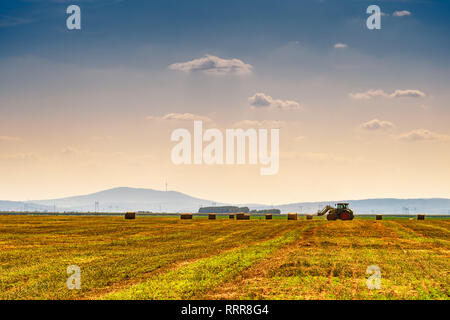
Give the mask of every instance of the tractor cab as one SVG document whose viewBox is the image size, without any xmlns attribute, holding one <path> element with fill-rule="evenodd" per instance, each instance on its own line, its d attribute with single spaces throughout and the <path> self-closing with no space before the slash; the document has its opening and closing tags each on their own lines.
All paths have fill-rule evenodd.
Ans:
<svg viewBox="0 0 450 320">
<path fill-rule="evenodd" d="M 348 209 L 349 203 L 338 203 L 337 205 L 337 209 Z"/>
</svg>

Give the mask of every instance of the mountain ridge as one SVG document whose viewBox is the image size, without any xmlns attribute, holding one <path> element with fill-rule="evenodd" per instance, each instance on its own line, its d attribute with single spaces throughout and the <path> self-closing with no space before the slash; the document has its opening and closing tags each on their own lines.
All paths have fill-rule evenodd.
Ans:
<svg viewBox="0 0 450 320">
<path fill-rule="evenodd" d="M 68 211 L 91 212 L 95 211 L 104 212 L 146 211 L 157 212 L 197 212 L 199 208 L 203 206 L 228 205 L 247 206 L 251 209 L 260 209 L 279 208 L 282 213 L 291 212 L 314 213 L 320 208 L 326 205 L 333 205 L 339 202 L 348 202 L 356 214 L 372 214 L 376 213 L 393 214 L 414 214 L 418 213 L 437 214 L 450 214 L 450 198 L 371 198 L 354 200 L 296 202 L 272 206 L 261 204 L 237 204 L 223 203 L 199 198 L 177 191 L 165 191 L 143 188 L 118 187 L 99 191 L 93 193 L 53 199 L 22 201 L 0 201 L 0 211 Z"/>
</svg>

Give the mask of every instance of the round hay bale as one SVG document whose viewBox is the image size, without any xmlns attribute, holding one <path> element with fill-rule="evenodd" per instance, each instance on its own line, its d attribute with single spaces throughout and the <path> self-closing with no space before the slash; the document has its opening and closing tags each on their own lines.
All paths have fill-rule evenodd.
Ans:
<svg viewBox="0 0 450 320">
<path fill-rule="evenodd" d="M 126 212 L 125 215 L 125 219 L 135 219 L 135 212 Z"/>
<path fill-rule="evenodd" d="M 418 214 L 417 217 L 418 220 L 425 220 L 425 214 Z"/>
<path fill-rule="evenodd" d="M 287 218 L 289 220 L 297 220 L 297 213 L 288 213 Z"/>
<path fill-rule="evenodd" d="M 272 214 L 266 214 L 265 217 L 266 220 L 272 220 Z"/>
<path fill-rule="evenodd" d="M 243 213 L 237 213 L 236 215 L 236 219 L 239 220 L 245 220 L 245 214 Z"/>
<path fill-rule="evenodd" d="M 376 220 L 382 220 L 382 215 L 381 214 L 377 214 L 376 216 Z"/>
<path fill-rule="evenodd" d="M 187 219 L 193 219 L 193 214 L 185 213 L 186 214 L 181 214 L 180 217 L 180 219 L 184 220 Z"/>
<path fill-rule="evenodd" d="M 211 220 L 215 220 L 216 218 L 216 214 L 208 214 L 208 219 Z"/>
</svg>

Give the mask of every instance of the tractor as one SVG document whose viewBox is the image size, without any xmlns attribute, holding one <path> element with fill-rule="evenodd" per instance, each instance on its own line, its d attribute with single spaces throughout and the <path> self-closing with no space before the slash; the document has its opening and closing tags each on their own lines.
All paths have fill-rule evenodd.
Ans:
<svg viewBox="0 0 450 320">
<path fill-rule="evenodd" d="M 353 212 L 348 206 L 350 204 L 346 203 L 337 203 L 336 208 L 329 205 L 328 205 L 323 209 L 318 211 L 316 215 L 321 216 L 327 213 L 327 220 L 335 220 L 339 219 L 344 220 L 353 220 L 354 217 Z"/>
</svg>

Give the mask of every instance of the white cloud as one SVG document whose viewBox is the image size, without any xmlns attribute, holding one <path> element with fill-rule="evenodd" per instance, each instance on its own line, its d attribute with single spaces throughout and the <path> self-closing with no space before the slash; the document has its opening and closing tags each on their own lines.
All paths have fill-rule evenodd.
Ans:
<svg viewBox="0 0 450 320">
<path fill-rule="evenodd" d="M 205 74 L 214 75 L 244 75 L 252 73 L 252 66 L 243 62 L 242 60 L 236 59 L 223 59 L 216 56 L 209 55 L 205 55 L 204 57 L 185 62 L 181 62 L 172 64 L 169 67 L 170 70 L 174 70 L 188 72 L 201 72 Z"/>
<path fill-rule="evenodd" d="M 390 96 L 394 98 L 401 97 L 406 97 L 421 98 L 426 96 L 425 93 L 419 90 L 414 90 L 408 89 L 406 90 L 395 90 Z"/>
<path fill-rule="evenodd" d="M 419 90 L 407 89 L 403 90 L 399 89 L 400 90 L 395 90 L 393 93 L 389 94 L 384 91 L 380 89 L 369 89 L 368 91 L 359 93 L 349 93 L 349 97 L 350 97 L 354 99 L 363 99 L 367 100 L 375 97 L 396 98 L 405 97 L 418 98 L 422 98 L 426 96 L 427 95 L 423 92 Z"/>
<path fill-rule="evenodd" d="M 378 96 L 387 97 L 389 96 L 382 90 L 369 89 L 368 91 L 360 93 L 350 93 L 349 96 L 354 99 L 370 99 L 374 97 L 380 97 Z"/>
<path fill-rule="evenodd" d="M 22 142 L 23 140 L 22 138 L 10 136 L 0 136 L 0 142 Z"/>
<path fill-rule="evenodd" d="M 274 109 L 291 110 L 300 109 L 301 107 L 299 103 L 295 101 L 274 99 L 270 96 L 266 95 L 263 93 L 257 93 L 253 96 L 248 98 L 250 105 L 255 108 L 269 108 Z"/>
<path fill-rule="evenodd" d="M 341 43 L 336 43 L 335 45 L 334 43 L 334 48 L 347 48 L 348 46 L 347 44 Z"/>
<path fill-rule="evenodd" d="M 274 128 L 280 128 L 286 126 L 287 123 L 285 121 L 273 120 L 264 120 L 260 121 L 254 120 L 243 120 L 233 124 L 234 127 L 243 128 L 265 128 L 269 129 Z"/>
<path fill-rule="evenodd" d="M 395 126 L 392 122 L 386 121 L 382 121 L 378 119 L 374 119 L 360 125 L 361 128 L 365 130 L 373 131 L 378 130 L 384 130 L 394 128 Z"/>
<path fill-rule="evenodd" d="M 433 141 L 450 142 L 450 136 L 445 134 L 442 134 L 430 131 L 426 129 L 417 129 L 410 132 L 402 134 L 398 136 L 398 139 L 408 141 Z"/>
<path fill-rule="evenodd" d="M 211 118 L 204 116 L 194 114 L 190 113 L 170 113 L 161 117 L 149 116 L 146 117 L 147 120 L 158 120 L 179 121 L 192 121 L 197 120 L 208 121 L 212 121 Z"/>
<path fill-rule="evenodd" d="M 399 17 L 406 16 L 412 15 L 411 14 L 411 12 L 406 10 L 401 10 L 403 11 L 397 11 L 393 12 L 393 16 Z"/>
</svg>

